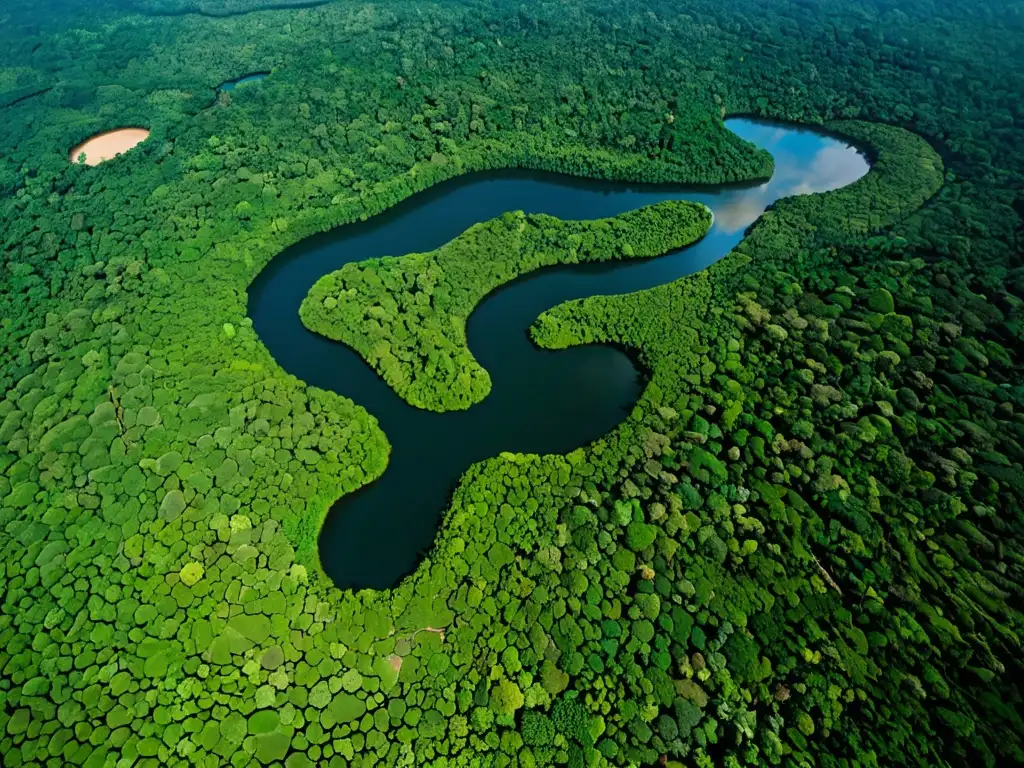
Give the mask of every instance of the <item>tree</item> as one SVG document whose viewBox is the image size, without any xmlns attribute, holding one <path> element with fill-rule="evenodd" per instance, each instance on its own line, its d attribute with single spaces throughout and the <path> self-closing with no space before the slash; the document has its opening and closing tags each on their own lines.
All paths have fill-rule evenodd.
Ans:
<svg viewBox="0 0 1024 768">
<path fill-rule="evenodd" d="M 548 746 L 553 742 L 555 731 L 554 723 L 548 716 L 534 710 L 527 710 L 523 715 L 521 731 L 524 742 L 531 746 Z"/>
<path fill-rule="evenodd" d="M 525 698 L 518 685 L 506 679 L 502 679 L 490 691 L 490 705 L 498 715 L 512 715 L 525 704 Z"/>
</svg>

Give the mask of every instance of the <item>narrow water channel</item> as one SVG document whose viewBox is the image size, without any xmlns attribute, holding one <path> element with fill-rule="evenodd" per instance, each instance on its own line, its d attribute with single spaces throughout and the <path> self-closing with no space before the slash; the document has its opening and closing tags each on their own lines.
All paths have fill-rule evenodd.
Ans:
<svg viewBox="0 0 1024 768">
<path fill-rule="evenodd" d="M 320 535 L 320 559 L 326 572 L 340 588 L 389 588 L 412 571 L 434 539 L 437 527 L 460 476 L 471 464 L 503 452 L 566 453 L 607 433 L 625 418 L 641 394 L 643 381 L 625 353 L 607 346 L 588 346 L 553 352 L 534 347 L 526 331 L 539 314 L 564 301 L 599 294 L 619 294 L 656 286 L 704 269 L 730 252 L 761 213 L 778 198 L 837 189 L 863 176 L 869 169 L 866 157 L 851 145 L 811 129 L 733 118 L 726 127 L 774 155 L 776 173 L 768 183 L 743 186 L 704 187 L 630 184 L 576 179 L 555 174 L 509 171 L 475 174 L 438 185 L 369 220 L 309 238 L 276 257 L 249 287 L 249 313 L 259 335 L 281 367 L 308 383 L 349 397 L 376 417 L 393 447 L 389 465 L 382 478 L 333 505 Z M 706 204 L 716 215 L 709 235 L 693 246 L 653 260 L 548 268 L 522 277 L 489 295 L 471 316 L 467 328 L 470 349 L 492 378 L 492 394 L 469 410 L 442 414 L 415 409 L 399 398 L 352 349 L 310 332 L 301 324 L 298 312 L 303 298 L 319 278 L 351 261 L 434 250 L 472 225 L 512 210 L 550 214 L 565 219 L 596 219 L 668 199 L 692 200 Z"/>
<path fill-rule="evenodd" d="M 218 91 L 230 92 L 241 86 L 261 81 L 269 76 L 270 72 L 256 72 L 247 74 L 235 79 L 222 82 L 215 90 Z"/>
</svg>

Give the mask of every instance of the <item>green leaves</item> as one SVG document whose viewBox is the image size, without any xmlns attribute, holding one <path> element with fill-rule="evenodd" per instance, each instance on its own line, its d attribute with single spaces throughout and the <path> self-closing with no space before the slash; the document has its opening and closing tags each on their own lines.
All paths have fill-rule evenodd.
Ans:
<svg viewBox="0 0 1024 768">
<path fill-rule="evenodd" d="M 335 722 L 343 724 L 353 721 L 361 717 L 366 711 L 366 707 L 364 701 L 360 698 L 350 693 L 342 692 L 335 695 L 330 704 L 328 710 Z"/>
<path fill-rule="evenodd" d="M 179 451 L 169 451 L 158 458 L 156 462 L 155 471 L 160 475 L 165 477 L 177 471 L 183 461 L 183 457 Z"/>
<path fill-rule="evenodd" d="M 380 9 L 374 19 L 336 3 L 268 25 L 263 13 L 210 23 L 195 15 L 159 21 L 176 46 L 153 45 L 153 21 L 105 24 L 69 6 L 69 32 L 32 27 L 59 88 L 6 107 L 0 166 L 0 337 L 0 531 L 4 673 L 0 730 L 6 762 L 314 765 L 509 762 L 544 765 L 633 764 L 752 764 L 1021 764 L 1017 700 L 1021 481 L 1019 360 L 1024 280 L 1016 266 L 1020 157 L 1013 102 L 1012 46 L 990 44 L 999 27 L 908 1 L 896 12 L 871 3 L 739 4 L 626 9 L 614 21 L 578 4 L 488 7 L 487 23 L 452 3 Z M 768 174 L 769 158 L 720 128 L 722 110 L 757 108 L 804 121 L 858 113 L 889 125 L 835 124 L 874 149 L 876 171 L 848 190 L 780 202 L 725 265 L 660 291 L 573 303 L 544 314 L 532 336 L 550 348 L 608 340 L 638 348 L 650 376 L 644 398 L 622 428 L 571 457 L 521 457 L 471 468 L 457 490 L 436 547 L 419 573 L 385 595 L 338 593 L 317 569 L 316 540 L 327 506 L 384 471 L 388 445 L 365 411 L 283 374 L 244 320 L 245 289 L 276 252 L 306 235 L 380 211 L 417 190 L 471 169 L 520 166 L 615 178 L 721 181 Z M 666 247 L 674 221 L 646 208 L 645 217 L 583 224 L 510 213 L 434 252 L 351 268 L 317 309 L 410 402 L 439 410 L 464 407 L 485 397 L 491 381 L 465 348 L 464 320 L 489 289 L 546 264 L 644 257 Z M 162 124 L 154 149 L 87 175 L 53 151 L 112 114 Z M 235 66 L 236 53 L 286 64 L 261 86 L 203 111 L 200 86 Z M 33 41 L 5 46 L 0 92 L 28 95 L 40 55 Z M 890 125 L 909 125 L 952 151 L 946 189 L 920 215 L 905 218 L 943 182 L 942 164 L 926 143 Z M 198 1 L 204 12 L 246 11 L 256 0 Z M 12 3 L 1 35 L 20 36 L 27 11 Z M 145 11 L 182 10 L 179 0 L 144 0 Z M 359 44 L 323 35 L 339 28 Z"/>
<path fill-rule="evenodd" d="M 271 636 L 271 623 L 268 617 L 261 615 L 247 615 L 243 614 L 234 617 L 228 621 L 228 628 L 254 644 L 259 645 L 263 643 Z"/>
<path fill-rule="evenodd" d="M 63 451 L 73 448 L 77 449 L 77 443 L 91 433 L 91 429 L 85 416 L 79 415 L 74 415 L 48 430 L 41 438 L 39 448 L 43 451 Z"/>
<path fill-rule="evenodd" d="M 484 399 L 490 391 L 490 376 L 477 363 L 466 345 L 465 326 L 470 314 L 488 293 L 519 276 L 544 266 L 658 256 L 690 243 L 702 236 L 711 225 L 711 213 L 702 205 L 672 200 L 632 211 L 612 219 L 575 222 L 517 212 L 475 226 L 434 252 L 348 264 L 317 282 L 303 302 L 299 313 L 306 327 L 329 338 L 346 343 L 360 353 L 405 400 L 415 406 L 437 411 L 463 410 Z"/>
<path fill-rule="evenodd" d="M 259 735 L 269 733 L 275 731 L 278 727 L 280 723 L 279 714 L 273 710 L 259 710 L 251 715 L 248 720 L 247 729 L 250 734 Z"/>
<path fill-rule="evenodd" d="M 657 535 L 657 529 L 640 521 L 634 521 L 627 526 L 626 535 L 626 541 L 630 549 L 638 553 L 642 552 L 653 544 Z"/>
<path fill-rule="evenodd" d="M 354 693 L 362 688 L 363 678 L 357 669 L 348 669 L 342 677 L 341 682 L 342 688 L 349 693 Z"/>
<path fill-rule="evenodd" d="M 550 745 L 553 741 L 555 734 L 555 727 L 550 718 L 543 714 L 529 709 L 523 715 L 521 730 L 524 742 L 528 745 L 541 747 Z"/>
<path fill-rule="evenodd" d="M 161 502 L 159 513 L 162 518 L 166 520 L 174 520 L 186 509 L 186 502 L 183 493 L 179 490 L 172 490 L 166 494 Z"/>
<path fill-rule="evenodd" d="M 184 565 L 179 574 L 181 581 L 186 587 L 191 587 L 198 583 L 202 578 L 204 574 L 204 568 L 199 562 L 191 562 Z"/>
<path fill-rule="evenodd" d="M 30 505 L 34 501 L 39 489 L 38 484 L 32 481 L 25 481 L 15 486 L 3 500 L 4 505 L 14 508 L 24 508 Z"/>
</svg>

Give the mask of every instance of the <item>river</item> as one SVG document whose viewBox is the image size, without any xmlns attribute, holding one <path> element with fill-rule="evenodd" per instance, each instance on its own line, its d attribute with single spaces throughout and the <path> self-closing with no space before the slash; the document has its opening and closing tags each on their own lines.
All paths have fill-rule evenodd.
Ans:
<svg viewBox="0 0 1024 768">
<path fill-rule="evenodd" d="M 261 81 L 271 74 L 268 72 L 256 72 L 247 74 L 235 79 L 222 82 L 215 90 L 218 91 L 230 92 L 241 86 Z"/>
<path fill-rule="evenodd" d="M 643 378 L 625 352 L 608 346 L 584 346 L 561 351 L 541 350 L 531 343 L 526 330 L 539 314 L 564 301 L 599 294 L 618 294 L 656 286 L 703 269 L 729 253 L 760 214 L 779 197 L 838 189 L 863 176 L 870 169 L 866 157 L 850 144 L 807 128 L 737 118 L 726 121 L 727 128 L 773 154 L 776 170 L 769 183 L 715 187 L 643 185 L 577 179 L 555 174 L 509 171 L 473 174 L 435 186 L 372 218 L 309 238 L 279 254 L 257 277 L 249 288 L 249 314 L 260 337 L 281 367 L 307 383 L 347 396 L 376 416 L 393 448 L 388 468 L 379 480 L 337 502 L 327 516 L 319 541 L 322 567 L 340 588 L 389 588 L 412 571 L 433 542 L 442 515 L 461 474 L 473 463 L 505 452 L 566 453 L 604 435 L 625 419 L 642 392 Z M 465 411 L 440 414 L 409 407 L 352 349 L 306 330 L 299 318 L 299 305 L 317 279 L 351 261 L 433 250 L 474 224 L 515 209 L 568 219 L 593 219 L 611 216 L 670 198 L 702 202 L 716 214 L 712 230 L 697 244 L 657 259 L 547 268 L 524 276 L 490 294 L 470 317 L 467 328 L 470 349 L 492 378 L 492 391 L 484 401 Z"/>
</svg>

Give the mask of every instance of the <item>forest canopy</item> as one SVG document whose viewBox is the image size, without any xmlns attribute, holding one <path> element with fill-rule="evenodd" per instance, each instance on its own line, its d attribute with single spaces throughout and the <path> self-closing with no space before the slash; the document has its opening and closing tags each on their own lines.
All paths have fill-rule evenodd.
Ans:
<svg viewBox="0 0 1024 768">
<path fill-rule="evenodd" d="M 477 225 L 435 252 L 349 264 L 317 281 L 299 310 L 306 328 L 354 347 L 396 392 L 414 406 L 437 411 L 465 409 L 485 398 L 490 390 L 490 376 L 475 360 L 467 345 L 465 327 L 469 315 L 487 293 L 523 274 L 547 266 L 655 257 L 693 243 L 706 233 L 712 222 L 711 212 L 703 205 L 678 201 L 669 201 L 603 220 L 568 222 L 549 216 L 508 212 L 501 218 Z"/>
<path fill-rule="evenodd" d="M 0 10 L 0 761 L 5 765 L 525 766 L 1012 765 L 1024 763 L 1021 694 L 1023 427 L 1021 390 L 1024 29 L 1019 7 L 1004 2 L 711 0 L 331 3 L 280 8 L 258 2 L 14 0 Z M 876 162 L 869 176 L 839 192 L 780 201 L 730 256 L 708 271 L 643 293 L 563 304 L 538 318 L 531 336 L 548 349 L 607 340 L 635 348 L 649 374 L 641 401 L 618 430 L 566 456 L 505 454 L 471 466 L 456 489 L 434 546 L 415 574 L 387 592 L 341 592 L 321 571 L 315 543 L 329 505 L 379 477 L 389 462 L 388 438 L 362 406 L 288 376 L 259 340 L 246 313 L 246 289 L 279 252 L 312 234 L 373 216 L 422 190 L 475 169 L 518 167 L 621 180 L 728 182 L 770 177 L 771 161 L 721 126 L 736 113 L 821 125 L 868 145 Z M 68 164 L 68 149 L 104 129 L 148 125 L 152 138 L 127 155 L 92 168 Z M 438 252 L 349 270 L 424 281 L 473 237 L 506 237 L 499 218 Z M 529 267 L 511 249 L 499 275 L 453 282 L 443 313 L 462 319 L 489 286 Z M 562 256 L 595 224 L 545 221 Z M 473 368 L 457 331 L 440 335 L 458 373 Z M 671 205 L 680 234 L 697 232 L 701 210 Z M 451 381 L 429 369 L 416 381 L 425 403 Z M 227 94 L 217 85 L 256 71 L 270 76 Z M 510 215 L 532 237 L 540 219 Z M 479 382 L 453 404 L 484 396 Z"/>
</svg>

